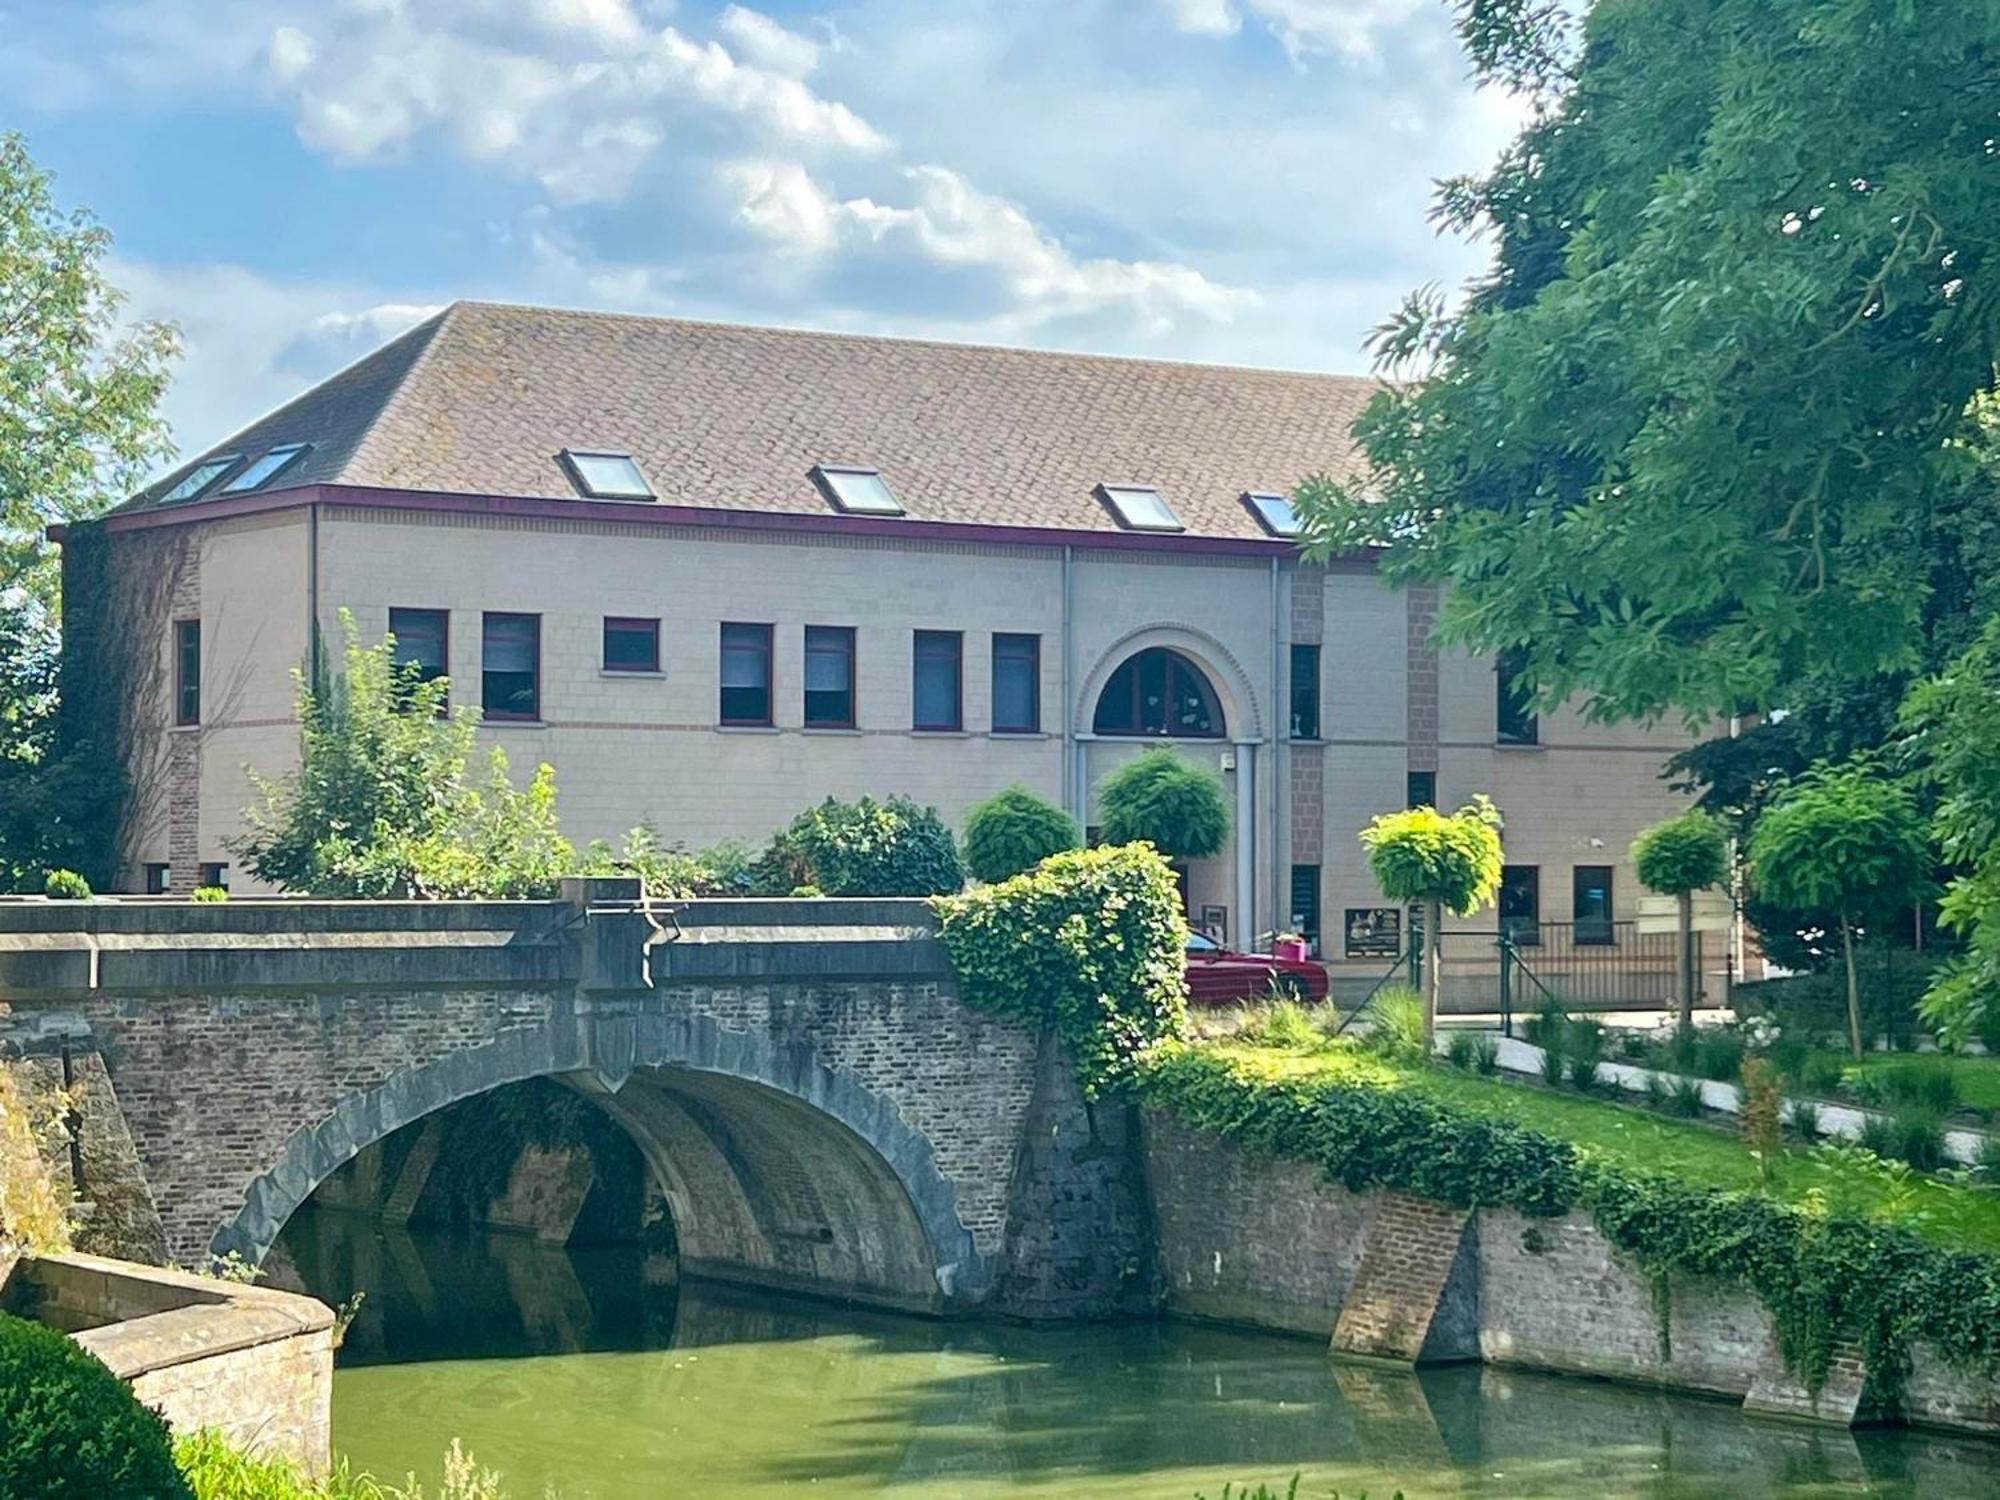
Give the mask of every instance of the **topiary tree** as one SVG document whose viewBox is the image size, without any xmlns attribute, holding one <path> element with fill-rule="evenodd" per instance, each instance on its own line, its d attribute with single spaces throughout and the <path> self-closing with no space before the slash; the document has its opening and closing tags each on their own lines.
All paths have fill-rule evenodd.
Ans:
<svg viewBox="0 0 2000 1500">
<path fill-rule="evenodd" d="M 1861 762 L 1835 767 L 1816 765 L 1785 789 L 1757 819 L 1749 843 L 1749 876 L 1762 895 L 1785 906 L 1824 914 L 1840 933 L 1844 963 L 1850 1049 L 1857 1058 L 1864 1052 L 1855 951 L 1856 928 L 1873 918 L 1886 916 L 1915 896 L 1927 872 L 1929 852 L 1918 811 L 1908 792 Z"/>
<path fill-rule="evenodd" d="M 56 1329 L 0 1312 L 0 1495 L 20 1500 L 192 1500 L 190 1488 L 173 1461 L 168 1427 L 158 1414 L 146 1408 L 104 1364 Z"/>
<path fill-rule="evenodd" d="M 1482 794 L 1450 816 L 1426 806 L 1377 816 L 1360 834 L 1372 874 L 1386 897 L 1399 903 L 1422 902 L 1424 909 L 1424 982 L 1423 1033 L 1427 1052 L 1434 1033 L 1441 988 L 1441 923 L 1444 910 L 1464 917 L 1493 902 L 1500 886 L 1503 855 L 1499 832 L 1501 817 L 1489 798 Z"/>
<path fill-rule="evenodd" d="M 1680 966 L 1679 1025 L 1683 1034 L 1692 1030 L 1696 982 L 1692 935 L 1692 906 L 1694 893 L 1720 883 L 1727 872 L 1727 838 L 1721 823 L 1701 809 L 1692 810 L 1644 829 L 1634 841 L 1629 852 L 1639 879 L 1646 888 L 1677 899 Z"/>
<path fill-rule="evenodd" d="M 1223 784 L 1215 773 L 1185 761 L 1169 748 L 1150 749 L 1107 775 L 1097 788 L 1100 827 L 1104 844 L 1149 843 L 1171 862 L 1214 856 L 1226 846 L 1230 828 L 1230 812 Z"/>
<path fill-rule="evenodd" d="M 955 893 L 963 888 L 964 876 L 953 837 L 936 810 L 900 796 L 881 801 L 865 796 L 849 804 L 831 798 L 801 814 L 776 835 L 754 874 L 759 888 L 777 895 L 810 886 L 829 896 L 926 896 Z"/>
<path fill-rule="evenodd" d="M 983 883 L 996 884 L 1033 868 L 1050 855 L 1080 847 L 1083 843 L 1082 830 L 1070 813 L 1029 789 L 1017 785 L 1005 789 L 974 807 L 968 817 L 965 834 L 965 863 L 971 874 Z"/>
</svg>

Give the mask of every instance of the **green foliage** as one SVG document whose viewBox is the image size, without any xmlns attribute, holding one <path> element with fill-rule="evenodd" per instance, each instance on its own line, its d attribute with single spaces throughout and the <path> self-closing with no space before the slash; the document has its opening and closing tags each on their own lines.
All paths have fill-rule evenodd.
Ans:
<svg viewBox="0 0 2000 1500">
<path fill-rule="evenodd" d="M 1479 1044 L 1484 1039 L 1477 1033 L 1461 1029 L 1450 1032 L 1446 1044 L 1446 1060 L 1453 1067 L 1468 1071 L 1473 1069 Z"/>
<path fill-rule="evenodd" d="M 101 1500 L 112 1495 L 131 1500 L 188 1500 L 190 1491 L 173 1464 L 167 1427 L 158 1414 L 144 1407 L 106 1366 L 58 1330 L 0 1312 L 0 1494 L 11 1500 Z"/>
<path fill-rule="evenodd" d="M 1888 1121 L 1893 1154 L 1913 1168 L 1922 1171 L 1936 1171 L 1948 1161 L 1943 1124 L 1936 1113 L 1916 1106 L 1910 1106 L 1895 1112 Z"/>
<path fill-rule="evenodd" d="M 832 798 L 800 814 L 776 836 L 755 867 L 752 877 L 760 893 L 787 894 L 801 886 L 812 886 L 830 896 L 928 896 L 956 893 L 965 883 L 954 840 L 935 809 L 899 796 L 880 801 L 867 796 L 848 804 Z"/>
<path fill-rule="evenodd" d="M 1706 1107 L 1699 1079 L 1678 1076 L 1669 1087 L 1668 1106 L 1672 1112 L 1685 1118 L 1699 1118 Z"/>
<path fill-rule="evenodd" d="M 1328 1038 L 1312 1010 L 1294 999 L 1282 998 L 1245 1006 L 1234 1035 L 1259 1044 L 1283 1048 L 1308 1049 L 1322 1045 Z"/>
<path fill-rule="evenodd" d="M 1545 104 L 1487 177 L 1443 184 L 1437 214 L 1449 228 L 1491 236 L 1494 263 L 1463 301 L 1432 292 L 1412 297 L 1377 337 L 1384 362 L 1426 375 L 1385 385 L 1356 428 L 1373 470 L 1347 490 L 1322 482 L 1298 494 L 1318 553 L 1377 548 L 1389 577 L 1444 583 L 1443 637 L 1480 650 L 1525 647 L 1529 679 L 1545 703 L 1582 693 L 1598 716 L 1631 717 L 1678 709 L 1718 715 L 1781 702 L 1789 683 L 1814 671 L 1848 683 L 1913 664 L 1942 493 L 1960 481 L 1968 403 L 1992 386 L 2000 303 L 1979 293 L 1978 271 L 2000 252 L 2000 189 L 1989 169 L 2000 0 L 1935 5 L 1785 0 L 1680 0 L 1556 7 L 1539 0 L 1461 0 L 1462 26 L 1482 78 L 1533 81 Z M 1575 45 L 1550 41 L 1580 15 Z"/>
<path fill-rule="evenodd" d="M 1142 1066 L 1139 1082 L 1144 1097 L 1246 1149 L 1310 1161 L 1350 1192 L 1389 1187 L 1458 1206 L 1507 1207 L 1538 1218 L 1586 1210 L 1613 1245 L 1628 1253 L 1660 1284 L 1680 1275 L 1748 1285 L 1772 1312 L 1783 1358 L 1815 1391 L 1823 1383 L 1837 1338 L 1859 1337 L 1872 1374 L 1893 1385 L 1907 1368 L 1910 1345 L 1921 1339 L 1949 1361 L 1978 1370 L 2000 1369 L 2000 1259 L 1940 1249 L 1903 1229 L 1835 1213 L 1818 1199 L 1793 1207 L 1763 1195 L 1698 1187 L 1661 1173 L 1637 1169 L 1573 1144 L 1411 1089 L 1353 1074 L 1311 1078 L 1264 1069 L 1209 1047 L 1173 1046 L 1160 1049 Z"/>
<path fill-rule="evenodd" d="M 1492 902 L 1499 889 L 1503 857 L 1499 835 L 1500 819 L 1490 800 L 1482 795 L 1454 814 L 1446 815 L 1426 806 L 1376 816 L 1360 834 L 1371 872 L 1386 899 L 1399 902 L 1437 900 L 1454 915 L 1468 916 Z"/>
<path fill-rule="evenodd" d="M 1808 1146 L 1815 1144 L 1822 1133 L 1820 1105 L 1810 1100 L 1798 1100 L 1790 1104 L 1787 1118 L 1798 1140 Z"/>
<path fill-rule="evenodd" d="M 1149 843 L 1169 860 L 1181 861 L 1212 856 L 1226 847 L 1230 826 L 1229 804 L 1222 782 L 1215 773 L 1185 761 L 1169 748 L 1150 749 L 1110 773 L 1097 786 L 1100 832 L 1105 844 Z"/>
<path fill-rule="evenodd" d="M 574 851 L 558 830 L 553 768 L 540 765 L 525 790 L 513 786 L 504 752 L 493 750 L 483 790 L 467 777 L 476 724 L 470 708 L 445 713 L 448 679 L 423 680 L 413 666 L 397 667 L 392 638 L 364 647 L 351 615 L 343 610 L 343 672 L 322 685 L 297 674 L 302 763 L 281 781 L 256 777 L 264 803 L 247 811 L 247 833 L 228 845 L 260 879 L 289 891 L 331 897 L 516 898 L 549 896 L 575 863 Z"/>
<path fill-rule="evenodd" d="M 211 904 L 228 902 L 230 892 L 225 887 L 217 886 L 199 886 L 192 891 L 191 898 L 194 902 Z"/>
<path fill-rule="evenodd" d="M 401 1485 L 389 1484 L 353 1471 L 342 1459 L 325 1478 L 314 1479 L 289 1460 L 249 1454 L 235 1448 L 211 1429 L 175 1440 L 174 1458 L 192 1486 L 194 1500 L 425 1500 L 427 1491 L 412 1479 Z M 497 1474 L 480 1466 L 455 1439 L 444 1457 L 442 1486 L 435 1500 L 507 1500 Z M 551 1490 L 546 1500 L 558 1500 Z"/>
<path fill-rule="evenodd" d="M 1158 1043 L 1180 1035 L 1184 1019 L 1186 926 L 1173 873 L 1156 851 L 1142 844 L 1057 853 L 1027 874 L 936 901 L 941 939 L 960 978 L 963 998 L 974 1007 L 1035 1026 L 1052 1027 L 1068 1048 L 1088 1093 L 1128 1077 L 1138 1059 Z"/>
<path fill-rule="evenodd" d="M 1815 767 L 1789 786 L 1756 822 L 1749 848 L 1750 877 L 1761 892 L 1791 908 L 1825 914 L 1829 927 L 1844 917 L 1852 922 L 1893 910 L 1913 895 L 1928 869 L 1928 849 L 1909 792 L 1862 764 Z"/>
<path fill-rule="evenodd" d="M 1401 1061 L 1421 1064 L 1428 1060 L 1429 1052 L 1423 997 L 1406 985 L 1389 985 L 1376 994 L 1369 1007 L 1370 1028 L 1366 1039 L 1368 1047 L 1382 1055 Z"/>
<path fill-rule="evenodd" d="M 1028 870 L 1047 856 L 1082 846 L 1082 831 L 1070 813 L 1025 787 L 1012 786 L 976 805 L 968 815 L 964 840 L 966 867 L 976 879 L 992 885 Z"/>
<path fill-rule="evenodd" d="M 83 876 L 72 870 L 56 869 L 49 872 L 44 881 L 43 894 L 50 899 L 78 900 L 91 898 L 93 894 L 90 884 Z"/>
<path fill-rule="evenodd" d="M 604 839 L 593 840 L 580 854 L 579 873 L 590 876 L 633 876 L 639 879 L 646 894 L 654 899 L 683 900 L 706 896 L 744 895 L 749 887 L 748 859 L 739 845 L 725 843 L 694 852 L 663 842 L 652 825 L 643 823 L 629 830 L 616 850 Z"/>
<path fill-rule="evenodd" d="M 1646 828 L 1637 836 L 1629 854 L 1642 885 L 1668 896 L 1696 892 L 1720 884 L 1727 872 L 1727 835 L 1719 820 L 1702 811 L 1695 809 Z"/>
</svg>

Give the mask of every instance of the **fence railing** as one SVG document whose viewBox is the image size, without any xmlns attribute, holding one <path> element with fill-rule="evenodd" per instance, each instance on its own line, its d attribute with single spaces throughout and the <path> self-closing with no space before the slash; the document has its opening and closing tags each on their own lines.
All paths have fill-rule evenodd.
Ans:
<svg viewBox="0 0 2000 1500">
<path fill-rule="evenodd" d="M 1551 997 L 1566 1010 L 1671 1009 L 1679 999 L 1679 936 L 1673 932 L 1641 932 L 1632 922 L 1518 924 L 1503 931 L 1446 931 L 1442 941 L 1442 1009 L 1448 1013 L 1530 1012 Z M 1723 976 L 1709 974 L 1702 933 L 1692 934 L 1699 1004 L 1722 1004 Z"/>
</svg>

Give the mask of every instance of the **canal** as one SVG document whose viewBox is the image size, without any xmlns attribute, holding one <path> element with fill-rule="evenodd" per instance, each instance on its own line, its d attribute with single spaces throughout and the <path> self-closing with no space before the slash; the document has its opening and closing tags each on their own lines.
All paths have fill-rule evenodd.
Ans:
<svg viewBox="0 0 2000 1500">
<path fill-rule="evenodd" d="M 1169 1324 L 1054 1331 L 890 1316 L 675 1280 L 671 1260 L 630 1250 L 563 1251 L 518 1236 L 393 1231 L 362 1215 L 308 1208 L 287 1229 L 282 1253 L 309 1290 L 334 1303 L 365 1292 L 335 1377 L 335 1450 L 361 1469 L 435 1484 L 451 1438 L 502 1473 L 515 1500 L 538 1500 L 550 1487 L 565 1500 L 758 1500 L 776 1496 L 1176 1500 L 1303 1474 L 1300 1496 L 1549 1497 L 1553 1500 L 1706 1500 L 1853 1495 L 1989 1500 L 2000 1488 L 2000 1446 L 1903 1431 L 1826 1431 L 1746 1418 L 1729 1405 L 1576 1380 L 1463 1366 L 1407 1374 L 1330 1362 L 1320 1344 Z"/>
</svg>

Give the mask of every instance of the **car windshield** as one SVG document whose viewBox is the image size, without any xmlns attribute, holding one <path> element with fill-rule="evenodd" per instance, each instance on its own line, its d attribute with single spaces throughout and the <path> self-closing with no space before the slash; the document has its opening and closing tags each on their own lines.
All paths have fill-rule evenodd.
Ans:
<svg viewBox="0 0 2000 1500">
<path fill-rule="evenodd" d="M 1186 946 L 1188 952 L 1217 952 L 1221 951 L 1220 945 L 1202 934 L 1190 932 L 1187 937 Z"/>
</svg>

